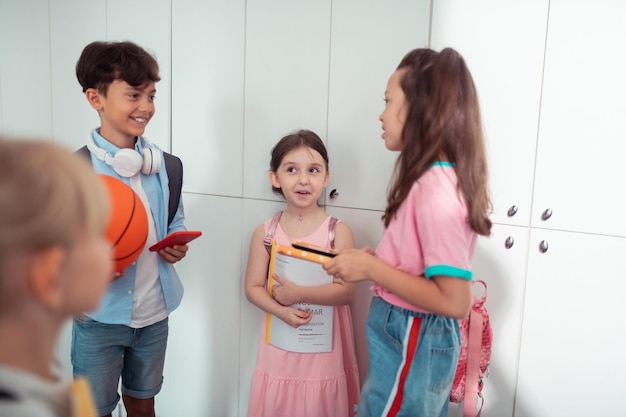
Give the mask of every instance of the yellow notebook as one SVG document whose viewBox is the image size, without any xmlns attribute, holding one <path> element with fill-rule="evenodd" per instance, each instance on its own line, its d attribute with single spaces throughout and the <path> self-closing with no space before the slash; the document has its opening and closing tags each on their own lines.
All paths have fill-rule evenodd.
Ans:
<svg viewBox="0 0 626 417">
<path fill-rule="evenodd" d="M 292 327 L 278 318 L 268 313 L 266 333 L 266 343 L 270 344 L 285 350 L 304 353 L 330 352 L 332 348 L 333 318 L 333 306 L 326 306 L 302 303 L 292 305 L 292 307 L 304 310 L 310 309 L 313 313 L 313 317 L 308 324 L 296 328 Z M 322 268 L 322 264 L 331 259 L 327 256 L 288 246 L 280 245 L 272 240 L 272 246 L 268 282 L 268 290 L 271 295 L 275 285 L 279 285 L 273 278 L 274 274 L 302 286 L 319 286 L 333 283 L 333 278 Z"/>
<path fill-rule="evenodd" d="M 89 383 L 85 378 L 77 377 L 73 381 L 70 387 L 71 397 L 72 417 L 97 417 L 95 405 Z"/>
</svg>

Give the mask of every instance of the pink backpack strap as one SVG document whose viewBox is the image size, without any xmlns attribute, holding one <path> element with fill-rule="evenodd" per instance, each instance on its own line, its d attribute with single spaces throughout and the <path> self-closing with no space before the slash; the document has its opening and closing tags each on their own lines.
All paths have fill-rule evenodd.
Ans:
<svg viewBox="0 0 626 417">
<path fill-rule="evenodd" d="M 338 219 L 334 217 L 331 216 L 329 223 L 329 234 L 330 248 L 334 250 L 335 244 L 335 232 L 336 224 L 338 223 Z"/>
<path fill-rule="evenodd" d="M 469 330 L 468 335 L 466 379 L 463 417 L 472 417 L 476 416 L 476 408 L 479 385 L 479 367 L 481 347 L 481 341 L 482 325 L 480 322 L 482 317 L 474 311 L 470 311 Z M 481 416 L 479 411 L 478 416 Z"/>
<path fill-rule="evenodd" d="M 263 242 L 268 252 L 271 252 L 271 244 L 277 227 L 283 212 L 281 211 L 276 213 L 273 217 L 265 234 Z M 335 238 L 335 234 L 336 224 L 338 223 L 338 219 L 331 216 L 329 223 L 329 229 L 328 231 L 329 235 L 330 247 L 334 249 Z"/>
<path fill-rule="evenodd" d="M 482 344 L 482 334 L 483 316 L 472 309 L 470 310 L 467 349 L 466 382 L 463 409 L 463 417 L 480 417 L 482 409 L 482 381 L 480 375 L 480 360 Z M 481 280 L 476 280 L 475 283 L 481 283 L 485 288 L 483 296 L 478 302 L 481 306 L 485 301 L 487 296 L 487 287 L 485 282 Z M 476 414 L 477 397 L 481 396 L 481 406 Z"/>
<path fill-rule="evenodd" d="M 276 229 L 281 217 L 283 212 L 279 210 L 273 217 L 271 221 L 265 236 L 263 242 L 269 254 L 271 252 L 271 248 L 272 242 Z"/>
</svg>

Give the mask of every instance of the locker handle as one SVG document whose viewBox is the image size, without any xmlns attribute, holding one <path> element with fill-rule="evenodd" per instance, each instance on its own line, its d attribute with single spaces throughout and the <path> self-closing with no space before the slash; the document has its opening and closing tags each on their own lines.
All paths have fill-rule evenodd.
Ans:
<svg viewBox="0 0 626 417">
<path fill-rule="evenodd" d="M 548 208 L 542 213 L 541 218 L 544 222 L 545 221 L 549 219 L 552 215 L 553 213 L 551 209 L 549 208 Z"/>
</svg>

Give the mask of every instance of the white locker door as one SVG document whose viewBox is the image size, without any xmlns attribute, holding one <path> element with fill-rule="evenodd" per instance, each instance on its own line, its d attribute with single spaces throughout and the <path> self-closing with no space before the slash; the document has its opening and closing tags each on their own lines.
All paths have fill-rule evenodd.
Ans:
<svg viewBox="0 0 626 417">
<path fill-rule="evenodd" d="M 324 0 L 308 2 L 284 0 L 247 0 L 246 5 L 245 114 L 243 159 L 245 168 L 243 181 L 244 197 L 268 199 L 276 199 L 267 178 L 271 149 L 281 137 L 298 129 L 314 130 L 325 142 L 326 132 L 330 30 L 330 0 Z"/>
<path fill-rule="evenodd" d="M 52 132 L 51 86 L 50 75 L 50 47 L 49 36 L 50 28 L 48 7 L 41 7 L 42 2 L 32 1 L 0 1 L 0 64 L 0 132 L 5 135 L 26 135 L 44 139 L 51 138 Z"/>
<path fill-rule="evenodd" d="M 85 145 L 87 137 L 94 128 L 100 125 L 100 120 L 97 112 L 89 104 L 76 77 L 76 64 L 84 47 L 95 40 L 106 40 L 106 2 L 86 2 L 79 0 L 64 0 L 49 3 L 50 35 L 50 45 L 52 53 L 50 55 L 52 91 L 52 120 L 53 138 L 74 150 Z"/>
<path fill-rule="evenodd" d="M 621 375 L 626 374 L 626 335 L 623 330 L 623 297 L 626 287 L 624 283 L 624 255 L 626 251 L 626 239 L 599 235 L 532 229 L 530 237 L 529 264 L 526 288 L 515 413 L 515 417 L 554 416 L 582 417 L 593 416 L 621 416 L 626 412 L 623 400 L 623 385 L 619 383 Z M 538 249 L 542 242 L 548 246 L 544 254 Z"/>
<path fill-rule="evenodd" d="M 494 0 L 463 2 L 451 0 L 434 1 L 431 42 L 433 49 L 440 50 L 445 47 L 452 47 L 463 55 L 475 81 L 480 101 L 486 139 L 494 208 L 493 220 L 499 223 L 528 226 L 530 219 L 531 201 L 541 88 L 544 48 L 549 0 L 536 0 L 520 2 L 505 2 Z M 517 212 L 512 218 L 508 213 L 513 206 Z"/>
<path fill-rule="evenodd" d="M 185 167 L 185 191 L 235 197 L 242 197 L 243 160 L 245 19 L 245 0 L 221 0 L 208 2 L 200 1 L 172 2 L 172 152 L 183 160 Z"/>
<path fill-rule="evenodd" d="M 155 102 L 156 107 L 155 114 L 146 129 L 144 135 L 151 141 L 167 151 L 171 149 L 170 135 L 171 121 L 171 9 L 170 0 L 137 0 L 130 2 L 123 0 L 108 0 L 106 9 L 107 13 L 107 40 L 118 41 L 130 40 L 153 54 L 158 62 L 161 80 L 156 85 L 157 92 Z"/>
<path fill-rule="evenodd" d="M 626 236 L 626 224 L 623 213 L 626 200 L 626 176 L 623 169 L 623 157 L 626 152 L 626 143 L 623 122 L 626 111 L 626 78 L 624 74 L 624 57 L 620 52 L 626 39 L 626 3 L 612 0 L 602 0 L 591 3 L 582 1 L 551 0 L 546 48 L 545 71 L 542 98 L 532 222 L 535 227 Z M 542 213 L 549 209 L 553 212 L 548 221 L 542 220 Z"/>
<path fill-rule="evenodd" d="M 183 193 L 186 212 L 186 225 L 189 230 L 202 230 L 203 235 L 189 244 L 187 256 L 175 266 L 184 286 L 185 292 L 180 307 L 170 315 L 170 330 L 165 364 L 163 390 L 155 398 L 157 416 L 213 416 L 236 417 L 239 397 L 239 341 L 240 299 L 241 249 L 245 244 L 241 239 L 242 199 Z"/>
<path fill-rule="evenodd" d="M 335 206 L 384 210 L 386 203 L 386 191 L 398 153 L 387 150 L 381 137 L 381 124 L 378 118 L 384 108 L 383 98 L 388 79 L 406 53 L 415 48 L 427 46 L 430 14 L 430 0 L 404 0 L 391 2 L 383 0 L 340 0 L 332 2 L 332 33 L 330 49 L 330 71 L 328 129 L 328 144 L 332 173 L 326 196 L 334 189 L 338 192 L 337 197 L 325 200 L 329 204 Z"/>
</svg>

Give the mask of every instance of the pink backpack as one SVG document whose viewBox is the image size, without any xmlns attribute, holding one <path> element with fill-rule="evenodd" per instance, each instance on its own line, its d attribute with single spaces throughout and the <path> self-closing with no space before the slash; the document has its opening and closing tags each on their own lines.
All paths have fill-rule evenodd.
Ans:
<svg viewBox="0 0 626 417">
<path fill-rule="evenodd" d="M 471 309 L 467 317 L 460 321 L 461 349 L 456 372 L 450 394 L 450 401 L 454 403 L 463 403 L 463 417 L 480 417 L 484 401 L 482 394 L 483 376 L 489 365 L 491 355 L 492 333 L 488 311 L 484 305 L 487 297 L 487 284 L 481 280 L 474 280 L 472 284 L 481 283 L 484 287 L 484 292 L 481 298 L 473 297 Z M 480 409 L 476 412 L 477 398 L 481 399 Z"/>
</svg>

